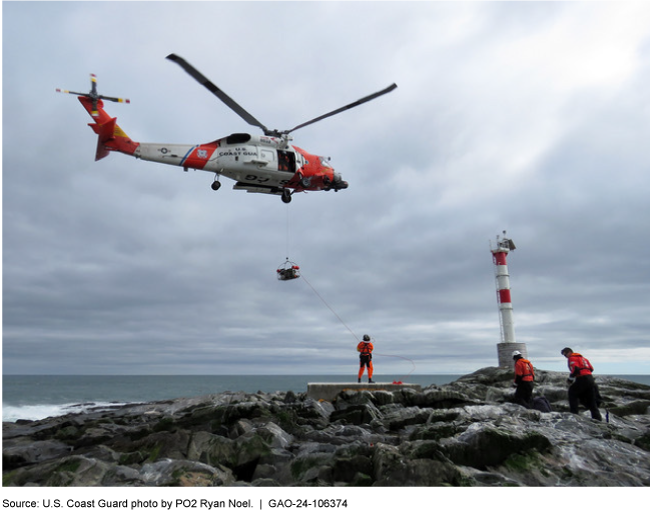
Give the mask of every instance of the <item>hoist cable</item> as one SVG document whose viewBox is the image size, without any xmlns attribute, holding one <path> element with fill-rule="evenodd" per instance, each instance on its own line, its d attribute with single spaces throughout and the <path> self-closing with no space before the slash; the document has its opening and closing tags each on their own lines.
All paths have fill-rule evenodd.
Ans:
<svg viewBox="0 0 650 511">
<path fill-rule="evenodd" d="M 289 206 L 287 203 L 286 212 L 286 254 L 287 262 L 289 259 L 289 237 L 290 233 L 289 222 Z"/>
</svg>

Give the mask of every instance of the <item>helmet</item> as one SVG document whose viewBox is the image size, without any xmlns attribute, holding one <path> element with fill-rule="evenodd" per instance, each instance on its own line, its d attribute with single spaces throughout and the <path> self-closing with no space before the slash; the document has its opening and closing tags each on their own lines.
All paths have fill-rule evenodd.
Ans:
<svg viewBox="0 0 650 511">
<path fill-rule="evenodd" d="M 366 334 L 364 334 L 363 339 L 363 341 L 368 342 L 370 341 L 370 336 Z"/>
<path fill-rule="evenodd" d="M 518 356 L 522 356 L 521 352 L 517 350 L 512 353 L 512 357 L 514 358 Z"/>
<path fill-rule="evenodd" d="M 561 354 L 564 355 L 567 353 L 571 353 L 574 351 L 571 349 L 572 348 L 566 347 L 562 349 Z"/>
</svg>

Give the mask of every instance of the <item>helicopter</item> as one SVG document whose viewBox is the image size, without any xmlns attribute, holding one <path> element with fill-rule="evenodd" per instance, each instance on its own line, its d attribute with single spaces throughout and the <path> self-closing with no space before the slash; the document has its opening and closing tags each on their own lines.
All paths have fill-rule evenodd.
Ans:
<svg viewBox="0 0 650 511">
<path fill-rule="evenodd" d="M 95 122 L 88 124 L 98 136 L 95 160 L 99 160 L 109 155 L 113 151 L 124 153 L 138 159 L 182 167 L 186 171 L 192 169 L 212 172 L 216 175 L 211 186 L 214 191 L 221 187 L 220 175 L 235 180 L 234 189 L 255 193 L 279 195 L 284 203 L 289 203 L 296 192 L 324 190 L 337 192 L 348 187 L 348 183 L 330 165 L 329 158 L 311 154 L 290 143 L 293 139 L 290 134 L 297 130 L 367 102 L 392 91 L 398 86 L 394 83 L 384 89 L 337 109 L 286 130 L 269 129 L 184 59 L 176 54 L 170 54 L 166 58 L 179 66 L 250 125 L 260 128 L 264 135 L 237 133 L 207 143 L 195 144 L 165 144 L 134 142 L 104 109 L 104 101 L 130 103 L 129 99 L 100 95 L 97 90 L 97 77 L 91 74 L 91 89 L 87 94 L 56 88 L 57 92 L 76 95 L 83 106 Z"/>
</svg>

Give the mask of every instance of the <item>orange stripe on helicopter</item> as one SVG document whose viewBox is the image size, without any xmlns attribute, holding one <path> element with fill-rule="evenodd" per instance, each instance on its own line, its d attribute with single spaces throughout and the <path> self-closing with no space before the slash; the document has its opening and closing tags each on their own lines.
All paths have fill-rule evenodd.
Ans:
<svg viewBox="0 0 650 511">
<path fill-rule="evenodd" d="M 190 151 L 181 162 L 181 166 L 189 168 L 203 169 L 208 162 L 219 145 L 217 141 L 197 146 Z"/>
</svg>

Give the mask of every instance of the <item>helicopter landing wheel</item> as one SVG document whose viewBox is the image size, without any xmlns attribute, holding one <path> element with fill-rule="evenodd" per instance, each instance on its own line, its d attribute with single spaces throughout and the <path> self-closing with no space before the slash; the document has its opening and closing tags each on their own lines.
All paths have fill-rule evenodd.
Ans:
<svg viewBox="0 0 650 511">
<path fill-rule="evenodd" d="M 291 202 L 292 198 L 291 193 L 288 189 L 284 189 L 281 196 L 282 202 L 287 204 Z"/>
<path fill-rule="evenodd" d="M 215 180 L 211 185 L 212 190 L 217 191 L 221 187 L 221 183 L 219 181 Z"/>
</svg>

